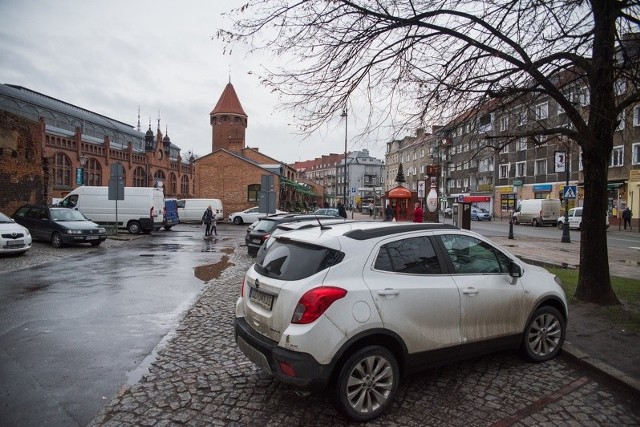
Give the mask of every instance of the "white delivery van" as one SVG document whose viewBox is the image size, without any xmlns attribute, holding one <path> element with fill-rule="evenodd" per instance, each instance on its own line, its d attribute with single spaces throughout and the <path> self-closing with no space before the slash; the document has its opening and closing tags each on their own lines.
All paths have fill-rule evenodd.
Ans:
<svg viewBox="0 0 640 427">
<path fill-rule="evenodd" d="M 81 186 L 69 193 L 58 205 L 73 208 L 79 211 L 92 221 L 101 224 L 116 224 L 116 205 L 117 207 L 117 218 L 118 228 L 126 228 L 130 234 L 147 233 L 153 230 L 158 230 L 163 226 L 164 218 L 164 195 L 161 188 L 141 187 L 124 187 L 124 200 L 108 200 L 108 187 L 92 186 Z"/>
<path fill-rule="evenodd" d="M 208 206 L 212 206 L 212 208 L 217 220 L 222 220 L 224 217 L 222 203 L 220 199 L 180 199 L 178 202 L 178 214 L 181 223 L 188 222 L 202 222 L 202 217 Z"/>
<path fill-rule="evenodd" d="M 528 200 L 522 200 L 516 209 L 513 214 L 513 220 L 515 224 L 531 224 L 532 226 L 549 225 L 556 225 L 561 209 L 561 201 L 558 199 L 530 199 Z"/>
</svg>

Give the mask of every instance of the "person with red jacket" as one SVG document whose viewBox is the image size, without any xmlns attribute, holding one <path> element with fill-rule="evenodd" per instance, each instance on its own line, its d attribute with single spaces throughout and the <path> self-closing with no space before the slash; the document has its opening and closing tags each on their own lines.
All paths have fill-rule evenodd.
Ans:
<svg viewBox="0 0 640 427">
<path fill-rule="evenodd" d="M 424 222 L 423 221 L 423 211 L 421 207 L 419 202 L 416 202 L 415 205 L 413 222 L 420 223 Z"/>
</svg>

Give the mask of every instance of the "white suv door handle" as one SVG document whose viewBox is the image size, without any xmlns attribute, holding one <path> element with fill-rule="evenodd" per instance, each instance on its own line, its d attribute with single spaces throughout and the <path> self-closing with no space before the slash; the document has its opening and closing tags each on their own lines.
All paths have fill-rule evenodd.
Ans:
<svg viewBox="0 0 640 427">
<path fill-rule="evenodd" d="M 463 290 L 463 294 L 470 295 L 475 295 L 479 293 L 479 290 L 475 288 L 471 287 L 469 288 L 465 288 L 467 289 Z"/>
<path fill-rule="evenodd" d="M 378 294 L 382 296 L 390 296 L 397 295 L 399 294 L 399 290 L 390 288 L 386 288 L 386 289 L 378 291 Z"/>
</svg>

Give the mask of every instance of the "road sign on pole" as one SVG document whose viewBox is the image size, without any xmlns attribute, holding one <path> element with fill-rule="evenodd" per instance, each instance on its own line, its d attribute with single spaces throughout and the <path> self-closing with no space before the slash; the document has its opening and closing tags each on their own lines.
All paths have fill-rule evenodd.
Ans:
<svg viewBox="0 0 640 427">
<path fill-rule="evenodd" d="M 577 186 L 565 186 L 563 192 L 563 198 L 568 199 L 576 199 L 577 191 Z"/>
</svg>

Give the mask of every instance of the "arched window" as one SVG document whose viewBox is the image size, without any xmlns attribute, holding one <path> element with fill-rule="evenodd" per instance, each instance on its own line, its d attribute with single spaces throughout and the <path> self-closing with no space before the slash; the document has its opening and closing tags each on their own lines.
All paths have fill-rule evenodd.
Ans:
<svg viewBox="0 0 640 427">
<path fill-rule="evenodd" d="M 102 171 L 101 166 L 98 160 L 92 158 L 89 159 L 87 167 L 85 167 L 84 175 L 84 184 L 91 186 L 102 186 Z"/>
<path fill-rule="evenodd" d="M 71 175 L 72 177 L 72 165 L 71 161 L 68 156 L 62 153 L 58 153 L 54 156 L 53 163 L 53 172 L 54 186 L 61 187 L 66 187 L 70 188 L 72 184 Z"/>
<path fill-rule="evenodd" d="M 189 178 L 187 175 L 183 175 L 181 179 L 181 194 L 185 196 L 190 194 L 189 187 Z"/>
<path fill-rule="evenodd" d="M 166 177 L 163 171 L 161 170 L 159 170 L 155 172 L 154 177 L 154 186 L 157 186 L 160 181 L 164 184 L 162 185 L 166 184 Z"/>
<path fill-rule="evenodd" d="M 170 194 L 174 195 L 177 194 L 177 178 L 175 174 L 171 172 L 169 182 L 170 180 Z"/>
<path fill-rule="evenodd" d="M 147 186 L 145 169 L 141 167 L 138 167 L 134 170 L 133 175 L 133 180 L 132 185 L 135 187 L 145 187 Z"/>
</svg>

